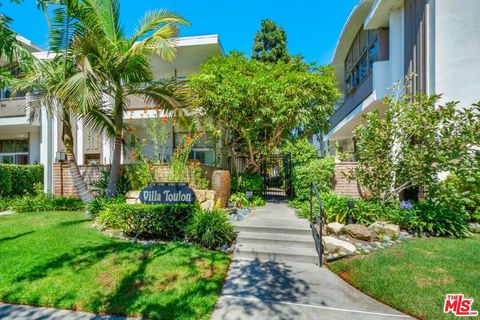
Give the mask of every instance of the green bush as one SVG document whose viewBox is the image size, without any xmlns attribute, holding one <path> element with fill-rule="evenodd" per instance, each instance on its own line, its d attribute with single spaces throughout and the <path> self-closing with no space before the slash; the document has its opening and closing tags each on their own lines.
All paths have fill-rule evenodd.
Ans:
<svg viewBox="0 0 480 320">
<path fill-rule="evenodd" d="M 35 184 L 43 182 L 43 165 L 22 165 L 0 164 L 0 196 L 19 196 L 35 194 Z"/>
<path fill-rule="evenodd" d="M 234 237 L 233 225 L 228 221 L 228 214 L 219 209 L 216 209 L 211 212 L 203 210 L 196 210 L 186 228 L 186 236 L 195 243 L 210 249 L 215 249 L 231 243 Z"/>
<path fill-rule="evenodd" d="M 137 162 L 132 164 L 124 165 L 126 177 L 132 190 L 139 190 L 147 187 L 149 182 L 153 181 L 153 177 L 151 172 L 147 163 L 143 162 Z"/>
<path fill-rule="evenodd" d="M 434 236 L 442 236 L 463 237 L 469 235 L 469 230 L 467 221 L 464 218 L 462 214 L 455 209 L 441 203 L 430 200 L 425 200 L 419 202 L 414 205 L 414 209 L 406 210 L 401 210 L 402 213 L 392 218 L 392 222 L 399 224 L 401 227 L 409 230 L 418 232 L 420 235 L 427 232 Z"/>
<path fill-rule="evenodd" d="M 335 167 L 334 159 L 330 157 L 319 159 L 315 159 L 303 165 L 295 166 L 293 172 L 293 177 L 292 181 L 296 198 L 300 200 L 308 200 L 310 193 L 310 187 L 312 182 L 316 183 L 319 192 L 324 193 L 329 191 L 332 186 L 332 180 L 334 175 Z"/>
<path fill-rule="evenodd" d="M 14 199 L 8 198 L 1 198 L 0 196 L 0 212 L 3 211 L 5 211 L 9 209 L 13 200 Z"/>
<path fill-rule="evenodd" d="M 289 141 L 281 147 L 283 154 L 289 154 L 296 165 L 302 165 L 308 163 L 313 160 L 317 159 L 317 150 L 313 144 L 309 142 L 306 138 L 293 141 Z"/>
<path fill-rule="evenodd" d="M 78 198 L 74 197 L 58 196 L 54 196 L 48 195 L 40 194 L 36 196 L 26 196 L 13 199 L 11 203 L 11 207 L 15 212 L 20 213 L 30 212 L 51 211 L 78 211 L 83 210 L 84 206 L 83 202 Z"/>
<path fill-rule="evenodd" d="M 374 201 L 363 199 L 355 199 L 354 207 L 350 211 L 354 220 L 358 223 L 365 224 L 367 225 L 380 220 L 387 221 L 391 221 L 393 217 L 396 217 L 401 211 L 397 204 L 382 204 Z M 349 211 L 348 204 L 350 197 L 338 195 L 332 192 L 327 193 L 321 193 L 321 199 L 324 206 L 325 220 L 328 222 L 335 222 L 346 223 L 347 217 Z M 291 206 L 297 209 L 297 214 L 304 218 L 309 218 L 310 210 L 310 201 L 305 201 L 295 200 L 290 202 Z M 316 202 L 318 208 L 318 202 Z"/>
<path fill-rule="evenodd" d="M 125 203 L 125 199 L 126 200 L 124 196 L 120 196 L 116 197 L 110 198 L 101 197 L 97 197 L 93 200 L 87 203 L 86 206 L 86 210 L 91 216 L 95 216 L 107 206 L 107 205 L 112 204 L 120 204 Z"/>
<path fill-rule="evenodd" d="M 231 181 L 231 193 L 239 192 L 244 193 L 248 191 L 252 191 L 256 195 L 262 195 L 263 193 L 264 184 L 263 177 L 258 173 L 244 173 L 236 175 L 234 174 Z"/>
<path fill-rule="evenodd" d="M 250 199 L 250 200 L 246 198 L 246 193 L 241 192 L 237 192 L 233 194 L 229 197 L 229 202 L 235 202 L 237 207 L 243 208 L 244 207 L 251 207 L 262 206 L 266 204 L 266 202 L 263 198 L 263 197 L 257 195 L 253 195 Z"/>
<path fill-rule="evenodd" d="M 4 165 L 0 165 L 0 197 L 5 197 L 10 195 L 11 194 L 12 186 L 11 171 L 8 166 Z"/>
<path fill-rule="evenodd" d="M 158 205 L 136 204 L 123 204 L 114 203 L 106 205 L 99 213 L 97 217 L 100 224 L 108 228 L 122 231 L 127 234 L 137 237 L 152 238 L 160 238 L 168 240 L 182 238 L 184 234 L 184 229 L 198 205 L 181 204 L 177 205 L 166 205 L 162 204 Z"/>
<path fill-rule="evenodd" d="M 94 182 L 92 185 L 94 193 L 100 196 L 104 197 L 106 194 L 106 192 L 110 178 L 110 167 L 106 167 L 108 168 L 100 172 L 101 176 L 99 180 Z M 117 196 L 125 196 L 128 191 L 132 189 L 130 182 L 127 176 L 123 170 L 120 175 L 117 182 Z"/>
</svg>

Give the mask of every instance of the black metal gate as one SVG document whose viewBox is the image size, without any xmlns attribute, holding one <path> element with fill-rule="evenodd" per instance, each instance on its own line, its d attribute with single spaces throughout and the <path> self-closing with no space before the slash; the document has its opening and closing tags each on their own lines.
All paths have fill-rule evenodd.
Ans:
<svg viewBox="0 0 480 320">
<path fill-rule="evenodd" d="M 293 194 L 291 178 L 292 174 L 292 163 L 290 155 L 279 155 L 277 156 L 272 156 L 262 163 L 261 170 L 264 180 L 264 197 L 268 198 L 273 197 L 284 197 L 288 198 Z"/>
</svg>

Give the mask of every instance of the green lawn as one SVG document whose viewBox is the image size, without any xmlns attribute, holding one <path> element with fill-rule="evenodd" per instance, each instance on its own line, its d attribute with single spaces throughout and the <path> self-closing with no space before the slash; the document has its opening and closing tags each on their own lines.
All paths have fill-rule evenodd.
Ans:
<svg viewBox="0 0 480 320">
<path fill-rule="evenodd" d="M 329 268 L 336 272 L 343 278 L 366 293 L 391 306 L 421 319 L 454 319 L 452 315 L 447 316 L 443 314 L 443 306 L 446 293 L 463 293 L 467 298 L 475 298 L 474 309 L 480 312 L 480 235 L 475 235 L 474 237 L 466 239 L 433 238 L 408 241 L 391 248 L 375 252 L 367 256 L 359 256 L 346 260 L 341 260 L 330 264 Z"/>
<path fill-rule="evenodd" d="M 115 240 L 104 235 L 91 227 L 92 222 L 85 214 L 76 212 L 46 212 L 4 216 L 0 216 L 0 301 L 10 303 L 48 306 L 106 314 L 141 316 L 156 319 L 208 319 L 212 311 L 228 267 L 229 256 L 220 252 L 207 251 L 193 246 L 177 243 L 159 244 L 146 249 L 126 241 Z"/>
</svg>

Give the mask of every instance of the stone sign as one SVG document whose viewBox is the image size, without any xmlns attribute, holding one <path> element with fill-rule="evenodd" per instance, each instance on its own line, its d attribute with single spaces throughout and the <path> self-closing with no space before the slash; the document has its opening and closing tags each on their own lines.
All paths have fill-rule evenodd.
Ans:
<svg viewBox="0 0 480 320">
<path fill-rule="evenodd" d="M 195 194 L 193 190 L 189 187 L 188 183 L 178 182 L 151 182 L 148 187 L 140 191 L 140 199 L 141 203 L 150 204 L 189 204 L 194 203 L 195 199 Z"/>
</svg>

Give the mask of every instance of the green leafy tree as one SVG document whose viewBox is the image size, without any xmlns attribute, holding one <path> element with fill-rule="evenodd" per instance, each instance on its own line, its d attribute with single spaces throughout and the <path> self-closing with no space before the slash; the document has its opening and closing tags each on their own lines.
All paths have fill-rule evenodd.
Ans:
<svg viewBox="0 0 480 320">
<path fill-rule="evenodd" d="M 189 86 L 191 90 L 193 104 L 215 129 L 221 138 L 224 149 L 223 160 L 231 156 L 234 164 L 238 156 L 248 156 L 248 171 L 258 172 L 262 161 L 277 151 L 278 146 L 295 131 L 297 135 L 307 135 L 327 130 L 329 126 L 328 118 L 333 112 L 333 105 L 339 95 L 331 67 L 315 67 L 297 60 L 273 64 L 250 60 L 238 53 L 233 53 L 226 56 L 211 57 L 202 67 L 201 72 L 190 79 Z"/>
<path fill-rule="evenodd" d="M 129 97 L 136 95 L 144 97 L 145 103 L 160 106 L 163 110 L 178 111 L 183 107 L 177 88 L 166 87 L 154 81 L 149 59 L 154 53 L 166 60 L 172 60 L 175 56 L 175 38 L 178 33 L 178 26 L 189 24 L 186 20 L 166 10 L 158 10 L 147 13 L 140 21 L 132 36 L 127 36 L 121 25 L 120 16 L 120 5 L 118 0 L 92 0 L 68 1 L 67 9 L 74 8 L 70 11 L 56 12 L 53 39 L 59 39 L 59 45 L 66 41 L 71 43 L 70 49 L 75 57 L 75 61 L 80 71 L 69 78 L 62 90 L 63 97 L 70 96 L 88 115 L 90 110 L 97 109 L 104 113 L 112 129 L 114 144 L 109 184 L 106 194 L 109 197 L 116 195 L 116 187 L 119 176 L 121 156 L 123 147 L 124 121 L 124 113 L 130 105 Z M 61 23 L 70 20 L 71 24 Z M 60 26 L 57 30 L 56 25 Z"/>
<path fill-rule="evenodd" d="M 264 19 L 261 23 L 261 30 L 255 34 L 254 43 L 252 55 L 252 59 L 265 62 L 271 62 L 275 63 L 279 61 L 287 62 L 291 59 L 287 49 L 287 37 L 284 28 L 277 25 L 271 19 Z"/>
<path fill-rule="evenodd" d="M 467 108 L 458 108 L 458 102 L 440 103 L 441 95 L 433 95 L 429 96 L 421 93 L 415 95 L 403 94 L 403 90 L 400 86 L 395 89 L 395 94 L 386 98 L 384 102 L 387 108 L 384 116 L 380 116 L 378 111 L 371 112 L 364 116 L 363 124 L 355 130 L 356 146 L 356 157 L 358 161 L 358 166 L 354 171 L 353 177 L 357 178 L 362 186 L 375 198 L 385 202 L 390 201 L 406 190 L 419 187 L 425 190 L 429 196 L 434 196 L 434 192 L 439 184 L 439 174 L 443 172 L 450 172 L 457 173 L 465 177 L 475 172 L 474 165 L 478 152 L 480 137 L 480 109 L 478 104 Z"/>
</svg>

